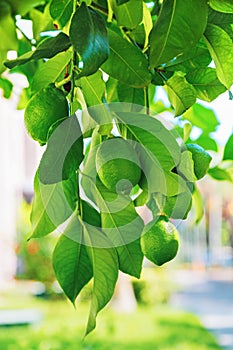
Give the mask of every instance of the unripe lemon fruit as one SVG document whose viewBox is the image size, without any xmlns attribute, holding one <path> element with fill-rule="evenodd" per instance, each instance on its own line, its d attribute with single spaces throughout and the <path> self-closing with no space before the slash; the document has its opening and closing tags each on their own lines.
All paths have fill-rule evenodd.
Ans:
<svg viewBox="0 0 233 350">
<path fill-rule="evenodd" d="M 114 192 L 125 192 L 129 193 L 132 188 L 140 181 L 141 171 L 138 157 L 136 152 L 132 145 L 127 141 L 121 138 L 114 138 L 106 141 L 101 144 L 98 149 L 96 155 L 96 167 L 98 175 L 102 183 L 110 190 Z"/>
<path fill-rule="evenodd" d="M 24 119 L 27 130 L 33 139 L 37 141 L 41 144 L 45 144 L 47 141 L 49 128 L 57 121 L 62 118 L 68 115 L 68 103 L 64 93 L 59 89 L 56 88 L 54 84 L 51 84 L 46 87 L 42 89 L 33 96 L 28 103 L 25 110 Z"/>
<path fill-rule="evenodd" d="M 193 144 L 189 143 L 191 144 L 186 144 L 187 150 L 191 152 L 192 153 L 192 157 L 194 164 L 194 172 L 197 178 L 197 179 L 201 179 L 206 173 L 209 167 L 210 161 L 211 163 L 212 158 L 202 147 L 196 144 Z"/>
<path fill-rule="evenodd" d="M 143 234 L 141 238 L 141 244 L 142 250 L 147 259 L 155 264 L 160 266 L 167 262 L 171 260 L 176 256 L 178 249 L 179 245 L 178 232 L 173 224 L 164 216 L 160 216 L 146 226 L 145 226 Z"/>
</svg>

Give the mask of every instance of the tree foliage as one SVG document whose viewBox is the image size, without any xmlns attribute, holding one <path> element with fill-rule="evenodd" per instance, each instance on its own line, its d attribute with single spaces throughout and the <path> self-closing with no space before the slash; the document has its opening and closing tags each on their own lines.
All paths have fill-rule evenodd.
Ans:
<svg viewBox="0 0 233 350">
<path fill-rule="evenodd" d="M 191 207 L 192 197 L 194 204 L 201 201 L 195 182 L 208 170 L 210 158 L 204 149 L 216 151 L 217 145 L 210 134 L 215 131 L 219 123 L 213 111 L 200 104 L 197 99 L 209 102 L 232 87 L 233 79 L 233 3 L 228 0 L 157 0 L 149 2 L 141 0 L 68 0 L 36 0 L 32 1 L 0 0 L 0 7 L 0 63 L 0 86 L 6 98 L 10 97 L 12 86 L 5 73 L 6 69 L 25 75 L 28 80 L 28 86 L 21 94 L 20 108 L 26 107 L 27 127 L 30 134 L 36 139 L 41 123 L 35 123 L 35 114 L 29 111 L 30 104 L 43 106 L 42 91 L 53 89 L 55 95 L 64 94 L 70 110 L 64 116 L 50 98 L 46 106 L 47 111 L 55 110 L 56 116 L 52 123 L 43 107 L 43 143 L 47 144 L 35 177 L 33 208 L 31 214 L 32 238 L 42 237 L 58 229 L 61 233 L 53 255 L 54 269 L 59 282 L 68 298 L 74 303 L 79 292 L 93 278 L 93 291 L 86 335 L 95 328 L 97 314 L 109 301 L 113 294 L 119 270 L 139 278 L 143 259 L 140 238 L 145 229 L 137 208 L 145 205 L 152 211 L 154 221 L 163 216 L 174 219 L 185 219 Z M 127 167 L 133 162 L 140 166 L 141 177 L 128 191 L 128 184 L 118 188 L 106 188 L 99 177 L 99 168 L 104 161 L 110 181 L 117 163 L 121 173 L 127 178 Z M 231 162 L 233 158 L 232 135 L 226 145 L 222 163 L 210 169 L 209 174 L 215 179 L 233 181 Z M 184 127 L 168 127 L 158 115 L 163 112 L 169 112 L 187 122 Z M 124 140 L 135 152 L 121 153 L 121 147 L 116 148 L 111 141 L 116 138 Z M 170 102 L 169 108 L 154 97 L 158 87 L 164 89 Z M 199 147 L 189 146 L 193 141 L 190 137 L 192 126 L 199 128 L 202 134 L 194 141 Z M 32 26 L 33 38 L 29 37 L 22 20 Z M 8 60 L 8 51 L 17 51 L 17 59 Z M 105 153 L 100 161 L 98 150 L 104 143 Z M 196 149 L 203 155 L 203 165 L 195 153 Z M 131 155 L 137 152 L 137 160 Z M 201 216 L 200 209 L 197 222 Z M 32 125 L 35 130 L 30 132 Z"/>
</svg>

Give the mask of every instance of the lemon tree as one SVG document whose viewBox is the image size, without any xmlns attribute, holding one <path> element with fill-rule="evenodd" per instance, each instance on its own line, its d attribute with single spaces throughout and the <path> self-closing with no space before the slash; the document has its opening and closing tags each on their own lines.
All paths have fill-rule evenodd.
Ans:
<svg viewBox="0 0 233 350">
<path fill-rule="evenodd" d="M 25 110 L 25 126 L 31 137 L 45 147 L 34 181 L 34 195 L 31 217 L 31 239 L 45 236 L 59 228 L 60 236 L 52 257 L 56 276 L 67 297 L 74 303 L 80 292 L 89 281 L 93 280 L 90 312 L 85 335 L 95 329 L 97 313 L 111 300 L 120 271 L 140 279 L 144 255 L 158 266 L 175 258 L 178 247 L 178 234 L 173 220 L 189 219 L 188 215 L 192 205 L 199 197 L 196 182 L 208 173 L 214 179 L 232 181 L 232 135 L 227 142 L 220 163 L 212 166 L 210 151 L 218 152 L 218 145 L 212 136 L 219 124 L 214 112 L 205 106 L 227 90 L 232 100 L 231 88 L 233 81 L 233 4 L 228 0 L 175 0 L 148 1 L 140 0 L 97 0 L 89 1 L 37 0 L 29 1 L 5 0 L 0 2 L 0 75 L 0 88 L 5 98 L 10 98 L 12 91 L 11 73 L 16 72 L 25 76 L 29 85 L 22 90 L 18 107 Z M 154 219 L 146 226 L 137 208 L 146 206 L 151 212 Z M 165 104 L 159 100 L 158 91 L 163 91 L 169 102 Z M 17 53 L 17 58 L 11 60 L 7 59 L 9 50 Z M 170 125 L 162 116 L 169 114 L 175 117 Z M 32 27 L 32 32 L 28 33 L 25 23 Z M 200 132 L 193 133 L 193 127 Z"/>
</svg>

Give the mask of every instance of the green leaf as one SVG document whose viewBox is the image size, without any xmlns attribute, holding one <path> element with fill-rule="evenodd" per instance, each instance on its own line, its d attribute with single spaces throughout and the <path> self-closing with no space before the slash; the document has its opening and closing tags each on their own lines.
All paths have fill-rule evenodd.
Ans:
<svg viewBox="0 0 233 350">
<path fill-rule="evenodd" d="M 188 73 L 185 77 L 188 82 L 189 83 L 193 85 L 197 93 L 197 97 L 205 101 L 210 102 L 214 100 L 216 98 L 221 94 L 226 91 L 226 89 L 224 85 L 222 85 L 218 79 L 215 69 L 207 67 L 200 67 L 188 72 Z"/>
<path fill-rule="evenodd" d="M 191 152 L 185 150 L 181 155 L 181 159 L 179 164 L 177 167 L 177 171 L 180 175 L 180 173 L 190 182 L 194 182 L 198 179 L 197 178 L 194 172 L 194 164 Z"/>
<path fill-rule="evenodd" d="M 223 160 L 233 160 L 233 133 L 229 138 L 224 148 L 224 151 Z"/>
<path fill-rule="evenodd" d="M 34 198 L 32 208 L 31 217 L 32 231 L 31 238 L 37 238 L 42 237 L 50 233 L 56 229 L 62 223 L 69 218 L 75 209 L 77 200 L 77 176 L 73 175 L 72 177 L 65 181 L 56 184 L 50 185 L 45 185 L 40 182 L 39 177 L 37 172 L 35 176 L 34 185 Z"/>
<path fill-rule="evenodd" d="M 59 53 L 59 52 L 66 51 L 71 45 L 69 38 L 66 34 L 61 32 L 56 37 L 48 38 L 43 41 L 40 43 L 35 51 L 28 52 L 25 54 L 14 60 L 4 62 L 5 66 L 11 69 L 12 68 L 16 66 L 24 64 L 32 60 L 38 60 L 42 58 L 51 58 Z"/>
<path fill-rule="evenodd" d="M 191 107 L 183 116 L 182 119 L 184 119 L 190 121 L 193 125 L 198 127 L 207 133 L 214 132 L 219 124 L 219 122 L 213 110 L 205 107 L 205 106 L 196 103 L 196 104 Z"/>
<path fill-rule="evenodd" d="M 193 202 L 193 206 L 195 210 L 195 224 L 198 224 L 200 222 L 204 215 L 204 202 L 201 194 L 199 190 L 195 185 L 194 188 L 192 195 Z"/>
<path fill-rule="evenodd" d="M 130 0 L 125 3 L 121 4 L 117 4 L 116 0 L 112 0 L 112 7 L 114 14 L 115 14 L 118 26 L 127 27 L 125 28 L 131 29 L 135 28 L 139 23 L 141 23 L 143 16 L 143 4 L 142 0 Z"/>
<path fill-rule="evenodd" d="M 146 58 L 142 52 L 136 47 L 131 44 L 120 36 L 114 31 L 108 28 L 108 32 L 110 47 L 110 55 L 107 61 L 102 65 L 102 69 L 108 74 L 112 77 L 119 80 L 123 83 L 136 88 L 143 87 L 147 86 L 150 82 L 151 78 L 148 68 L 148 62 Z"/>
<path fill-rule="evenodd" d="M 199 43 L 196 47 L 192 48 L 173 59 L 169 62 L 164 65 L 164 69 L 170 71 L 182 71 L 186 73 L 193 69 L 197 67 L 197 68 L 201 66 L 204 67 L 209 65 L 211 61 L 211 57 L 207 47 L 204 46 L 200 44 Z"/>
<path fill-rule="evenodd" d="M 39 41 L 41 38 L 41 33 L 46 31 L 50 31 L 54 30 L 53 22 L 50 16 L 49 11 L 49 6 L 48 4 L 45 8 L 43 13 L 35 8 L 30 11 L 29 16 L 33 23 L 33 36 L 36 41 Z"/>
<path fill-rule="evenodd" d="M 1 37 L 0 44 L 0 75 L 6 68 L 3 64 L 4 61 L 7 57 L 7 52 L 10 50 L 17 50 L 18 46 L 18 43 L 16 33 L 14 20 L 11 15 L 11 8 L 7 1 L 4 1 L 0 2 L 0 39 Z"/>
<path fill-rule="evenodd" d="M 12 92 L 13 86 L 12 82 L 5 78 L 1 77 L 0 78 L 0 89 L 4 90 L 3 91 L 3 97 L 8 98 L 6 99 L 10 98 Z"/>
<path fill-rule="evenodd" d="M 23 74 L 26 76 L 29 83 L 30 85 L 32 82 L 33 77 L 40 65 L 41 61 L 33 61 L 33 60 L 23 65 L 17 66 L 15 66 L 11 71 L 12 73 L 16 73 Z M 17 55 L 18 57 L 22 55 L 31 51 L 31 45 L 26 38 L 23 37 L 23 38 L 18 41 L 18 48 Z"/>
<path fill-rule="evenodd" d="M 103 230 L 116 248 L 118 256 L 120 271 L 139 278 L 141 273 L 143 256 L 140 244 L 140 238 L 144 225 L 142 220 L 136 212 L 132 201 L 129 198 L 129 203 L 123 208 L 119 208 L 119 210 L 113 211 L 110 206 L 111 200 L 117 200 L 116 195 L 105 188 L 99 180 L 97 180 L 97 185 L 99 194 L 103 199 L 102 209 L 101 212 L 102 226 Z"/>
<path fill-rule="evenodd" d="M 225 169 L 221 168 L 217 166 L 208 170 L 208 174 L 213 178 L 220 181 L 228 181 L 233 182 L 233 180 L 231 174 Z"/>
<path fill-rule="evenodd" d="M 83 139 L 81 129 L 76 115 L 74 115 L 68 118 L 67 118 L 60 123 L 53 132 L 49 138 L 46 150 L 43 155 L 40 164 L 40 169 L 39 173 L 40 181 L 45 184 L 51 184 L 66 180 L 77 170 L 83 159 Z"/>
<path fill-rule="evenodd" d="M 117 91 L 118 80 L 115 79 L 111 77 L 109 77 L 108 81 L 106 83 L 106 89 L 107 97 L 106 95 L 107 103 L 115 102 L 118 102 L 118 98 Z"/>
<path fill-rule="evenodd" d="M 90 75 L 96 72 L 99 68 L 106 60 L 109 54 L 109 46 L 107 33 L 104 21 L 100 15 L 92 10 L 87 8 L 86 4 L 83 2 L 79 8 L 76 11 L 72 18 L 70 28 L 70 39 L 73 46 L 75 50 L 81 57 L 83 64 L 83 68 L 81 73 L 79 73 L 79 76 Z"/>
<path fill-rule="evenodd" d="M 145 101 L 144 90 L 143 88 L 134 88 L 120 82 L 118 82 L 117 89 L 118 96 L 120 102 L 125 102 L 129 104 L 129 111 L 139 111 L 143 108 L 144 108 Z M 124 105 L 124 110 L 126 107 L 126 105 Z"/>
<path fill-rule="evenodd" d="M 210 0 L 209 3 L 212 8 L 217 11 L 225 13 L 233 13 L 233 5 L 232 0 Z"/>
<path fill-rule="evenodd" d="M 70 18 L 72 14 L 73 8 L 73 0 L 52 0 L 50 4 L 50 14 L 53 19 L 58 21 L 58 22 L 62 28 L 66 25 Z"/>
<path fill-rule="evenodd" d="M 83 77 L 80 79 L 76 81 L 76 85 L 80 87 L 82 91 L 86 103 L 88 107 L 96 105 L 103 104 L 103 97 L 105 90 L 105 84 L 102 77 L 102 73 L 98 70 L 96 73 L 87 77 Z"/>
<path fill-rule="evenodd" d="M 193 105 L 196 101 L 196 92 L 192 85 L 188 83 L 186 79 L 183 77 L 178 75 L 174 75 L 166 81 L 166 84 L 169 98 L 175 110 L 175 116 L 178 116 L 182 114 Z"/>
<path fill-rule="evenodd" d="M 232 66 L 233 56 L 233 44 L 232 40 L 228 34 L 220 27 L 213 24 L 209 24 L 206 29 L 204 36 L 207 46 L 214 61 L 218 78 L 223 85 L 229 90 L 233 82 L 233 70 Z"/>
<path fill-rule="evenodd" d="M 53 267 L 58 281 L 68 298 L 74 303 L 76 298 L 82 289 L 89 281 L 92 278 L 93 274 L 91 262 L 86 249 L 85 245 L 74 240 L 69 238 L 69 231 L 73 230 L 71 221 L 62 236 L 60 237 L 53 253 Z M 78 221 L 75 219 L 76 223 L 75 227 L 75 231 L 77 235 L 82 235 L 82 228 L 81 224 L 77 225 Z"/>
<path fill-rule="evenodd" d="M 185 123 L 183 128 L 182 133 L 183 141 L 186 142 L 188 140 L 192 130 L 192 125 L 189 123 Z"/>
<path fill-rule="evenodd" d="M 205 0 L 191 0 L 185 2 L 181 0 L 163 0 L 162 7 L 159 16 L 151 32 L 149 40 L 150 44 L 150 63 L 151 67 L 156 67 L 169 61 L 169 60 L 195 46 L 201 37 L 206 27 L 208 10 L 207 3 Z"/>
<path fill-rule="evenodd" d="M 209 8 L 208 22 L 211 23 L 218 25 L 230 24 L 233 23 L 233 12 L 231 13 L 225 13 L 214 11 L 213 9 Z"/>
<path fill-rule="evenodd" d="M 206 150 L 212 150 L 216 152 L 218 151 L 218 146 L 216 141 L 208 134 L 203 133 L 193 142 L 201 146 Z"/>
<path fill-rule="evenodd" d="M 128 35 L 129 35 L 132 40 L 142 47 L 147 48 L 148 46 L 148 42 L 149 34 L 153 26 L 153 24 L 151 14 L 145 3 L 143 3 L 143 18 L 142 22 L 137 25 L 133 30 L 129 31 Z"/>
<path fill-rule="evenodd" d="M 96 317 L 98 313 L 110 300 L 114 292 L 115 287 L 118 276 L 118 258 L 116 250 L 112 246 L 111 241 L 98 229 L 93 227 L 90 230 L 90 226 L 83 224 L 84 232 L 84 239 L 87 249 L 89 256 L 92 262 L 93 270 L 94 281 L 91 305 L 86 331 L 85 335 L 89 334 L 96 326 Z M 98 243 L 98 246 L 95 245 Z"/>
<path fill-rule="evenodd" d="M 62 52 L 58 54 L 54 57 L 42 64 L 40 68 L 36 71 L 36 73 L 33 78 L 31 86 L 32 95 L 33 94 L 37 92 L 51 83 L 54 83 L 60 76 L 61 80 L 64 78 L 65 69 L 72 57 L 72 52 L 70 51 L 65 51 L 67 52 Z M 63 72 L 63 77 L 62 75 Z"/>
<path fill-rule="evenodd" d="M 104 135 L 108 135 L 112 128 L 112 117 L 108 110 L 106 106 L 103 102 L 105 90 L 105 84 L 103 80 L 102 73 L 101 71 L 97 71 L 95 74 L 76 80 L 76 85 L 80 87 L 85 101 L 80 101 L 83 111 L 82 115 L 84 120 L 83 125 L 85 125 L 85 132 L 90 131 L 89 123 L 86 123 L 90 115 L 96 123 L 100 125 L 99 132 Z"/>
</svg>

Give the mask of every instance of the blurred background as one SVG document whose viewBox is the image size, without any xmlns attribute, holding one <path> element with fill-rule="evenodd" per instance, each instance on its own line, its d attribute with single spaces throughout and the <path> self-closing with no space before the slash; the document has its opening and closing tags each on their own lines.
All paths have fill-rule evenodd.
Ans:
<svg viewBox="0 0 233 350">
<path fill-rule="evenodd" d="M 1 108 L 0 127 L 1 132 L 0 145 L 1 168 L 0 175 L 0 339 L 0 350 L 33 349 L 45 350 L 104 349 L 151 349 L 167 350 L 172 348 L 176 350 L 233 349 L 233 185 L 223 177 L 220 182 L 208 176 L 197 183 L 203 198 L 198 200 L 198 205 L 190 213 L 187 220 L 175 222 L 180 233 L 180 252 L 174 261 L 159 268 L 145 261 L 141 280 L 137 280 L 121 274 L 112 303 L 100 315 L 97 320 L 97 330 L 82 342 L 90 296 L 90 285 L 82 292 L 77 304 L 77 310 L 66 300 L 56 281 L 51 264 L 51 255 L 56 239 L 53 235 L 39 240 L 26 241 L 30 234 L 30 219 L 31 201 L 33 197 L 33 180 L 43 149 L 27 136 L 23 122 L 23 110 L 17 108 L 22 97 L 21 92 L 27 84 L 22 75 L 12 74 L 6 78 L 14 82 L 14 88 L 10 99 L 4 98 L 0 89 L 0 104 Z M 223 148 L 233 130 L 232 103 L 224 94 L 210 105 L 220 123 L 217 129 L 211 136 L 219 145 L 217 149 L 209 151 L 213 157 L 212 166 L 218 163 Z M 166 103 L 163 92 L 158 91 L 155 99 L 162 99 Z M 194 128 L 191 137 L 198 138 L 198 128 Z"/>
</svg>

